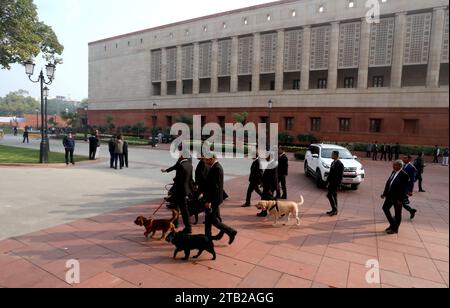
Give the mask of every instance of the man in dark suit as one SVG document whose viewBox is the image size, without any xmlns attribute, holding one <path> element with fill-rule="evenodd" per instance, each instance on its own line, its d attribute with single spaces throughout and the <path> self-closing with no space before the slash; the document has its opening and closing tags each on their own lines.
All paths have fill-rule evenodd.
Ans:
<svg viewBox="0 0 450 308">
<path fill-rule="evenodd" d="M 402 219 L 403 202 L 405 198 L 407 188 L 409 184 L 409 177 L 407 173 L 403 171 L 404 165 L 402 161 L 398 160 L 393 163 L 393 171 L 386 184 L 384 192 L 381 198 L 386 200 L 383 206 L 383 210 L 390 224 L 389 228 L 385 230 L 389 234 L 398 234 Z M 391 210 L 393 206 L 395 210 L 395 219 L 392 217 Z"/>
<path fill-rule="evenodd" d="M 417 170 L 417 177 L 419 188 L 419 192 L 426 192 L 423 188 L 423 177 L 425 166 L 424 157 L 423 159 L 424 153 L 422 152 L 421 151 L 418 155 L 417 159 L 415 160 L 414 165 Z"/>
<path fill-rule="evenodd" d="M 386 144 L 386 147 L 385 148 L 387 160 L 392 161 L 392 152 L 391 148 L 392 148 L 390 144 Z"/>
<path fill-rule="evenodd" d="M 99 142 L 100 142 L 98 137 L 94 132 L 89 139 L 89 159 L 91 160 L 95 160 L 96 153 L 99 146 Z"/>
<path fill-rule="evenodd" d="M 338 151 L 334 151 L 332 154 L 332 159 L 334 160 L 331 166 L 329 175 L 327 179 L 328 188 L 328 192 L 327 197 L 329 199 L 332 209 L 331 211 L 326 213 L 330 216 L 334 216 L 338 215 L 338 204 L 337 193 L 338 189 L 341 185 L 343 180 L 344 169 L 345 169 L 343 164 L 339 159 L 339 155 L 340 155 Z"/>
<path fill-rule="evenodd" d="M 263 186 L 262 200 L 267 201 L 276 200 L 275 194 L 278 190 L 279 185 L 278 176 L 278 164 L 274 159 L 273 161 L 270 155 L 267 158 L 268 165 L 264 171 L 262 180 Z M 261 213 L 257 214 L 258 217 L 267 217 L 268 213 L 264 209 Z"/>
<path fill-rule="evenodd" d="M 198 199 L 201 195 L 205 193 L 207 181 L 207 177 L 210 169 L 207 163 L 206 158 L 202 156 L 203 157 L 199 158 L 199 162 L 195 171 L 195 184 L 196 190 L 195 195 L 195 199 L 199 200 Z"/>
<path fill-rule="evenodd" d="M 409 212 L 411 220 L 415 218 L 417 211 L 417 210 L 412 208 L 410 205 L 410 201 L 409 197 L 413 196 L 414 189 L 417 176 L 417 170 L 411 162 L 412 162 L 412 157 L 409 155 L 405 155 L 402 159 L 402 160 L 404 164 L 403 171 L 404 171 L 408 174 L 409 178 L 409 183 L 407 187 L 406 193 L 403 205 L 403 208 Z"/>
<path fill-rule="evenodd" d="M 398 141 L 394 147 L 395 160 L 399 160 L 400 156 L 400 152 L 401 150 L 400 143 L 399 145 Z"/>
<path fill-rule="evenodd" d="M 73 165 L 75 165 L 74 159 L 75 141 L 75 140 L 72 133 L 70 131 L 67 136 L 63 139 L 63 145 L 65 149 L 65 159 L 66 165 L 69 165 L 69 155 L 70 157 L 70 163 Z"/>
<path fill-rule="evenodd" d="M 380 147 L 381 156 L 380 159 L 381 161 L 385 160 L 383 161 L 387 161 L 387 158 L 386 145 L 384 144 L 383 143 Z"/>
<path fill-rule="evenodd" d="M 108 147 L 110 155 L 110 168 L 112 169 L 114 168 L 115 152 L 116 136 L 112 136 L 108 143 Z"/>
<path fill-rule="evenodd" d="M 377 161 L 378 160 L 378 156 L 379 148 L 378 142 L 375 142 L 374 146 L 373 144 L 372 153 L 373 157 L 372 157 L 374 161 Z"/>
<path fill-rule="evenodd" d="M 287 200 L 287 190 L 286 179 L 288 175 L 289 165 L 289 160 L 285 152 L 284 151 L 280 151 L 281 154 L 279 155 L 278 162 L 278 177 L 279 185 L 277 191 L 277 199 L 280 199 Z M 281 196 L 281 191 L 282 190 L 283 194 Z M 281 190 L 280 189 L 281 186 Z"/>
<path fill-rule="evenodd" d="M 262 181 L 263 173 L 261 167 L 261 163 L 259 157 L 257 156 L 253 162 L 251 166 L 250 174 L 249 179 L 249 184 L 246 197 L 246 203 L 241 207 L 250 207 L 251 205 L 251 197 L 253 192 L 255 192 L 261 197 L 262 197 L 262 193 L 259 187 Z"/>
<path fill-rule="evenodd" d="M 207 162 L 210 168 L 207 179 L 207 185 L 205 194 L 206 204 L 205 203 L 206 210 L 205 235 L 213 240 L 221 240 L 226 233 L 229 238 L 229 246 L 233 243 L 237 235 L 237 231 L 221 222 L 220 207 L 224 200 L 224 172 L 222 167 L 215 156 L 208 158 Z M 217 236 L 213 237 L 212 234 L 212 225 L 221 231 Z"/>
<path fill-rule="evenodd" d="M 184 230 L 181 232 L 188 234 L 192 233 L 189 211 L 188 210 L 187 199 L 192 197 L 193 193 L 193 189 L 192 185 L 193 181 L 192 177 L 193 173 L 193 168 L 192 164 L 190 160 L 181 156 L 179 161 L 176 165 L 176 175 L 174 180 L 173 193 L 174 199 L 177 205 L 180 210 L 184 225 Z"/>
</svg>

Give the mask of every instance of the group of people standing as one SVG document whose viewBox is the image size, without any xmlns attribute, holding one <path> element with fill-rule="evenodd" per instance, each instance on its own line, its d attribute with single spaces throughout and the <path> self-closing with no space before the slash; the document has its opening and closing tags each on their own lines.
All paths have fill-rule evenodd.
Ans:
<svg viewBox="0 0 450 308">
<path fill-rule="evenodd" d="M 112 137 L 108 143 L 108 145 L 110 156 L 110 168 L 116 170 L 120 167 L 121 171 L 124 167 L 129 168 L 128 151 L 129 146 L 128 142 L 124 139 L 122 135 L 112 136 Z"/>
<path fill-rule="evenodd" d="M 393 144 L 378 144 L 378 142 L 373 143 L 375 144 L 368 144 L 366 150 L 366 156 L 367 158 L 371 158 L 375 161 L 379 160 L 383 161 L 388 161 L 399 160 L 400 158 L 400 153 L 401 149 L 399 143 Z"/>
<path fill-rule="evenodd" d="M 165 174 L 176 170 L 176 175 L 174 180 L 174 184 L 171 190 L 172 201 L 180 211 L 184 226 L 182 233 L 191 234 L 192 230 L 188 205 L 189 200 L 199 201 L 201 199 L 205 204 L 205 235 L 213 240 L 221 240 L 225 234 L 229 237 L 229 245 L 233 244 L 238 232 L 232 228 L 223 223 L 220 213 L 220 208 L 227 196 L 224 190 L 224 173 L 223 168 L 215 156 L 209 158 L 201 157 L 195 172 L 195 183 L 193 179 L 194 174 L 193 169 L 192 159 L 183 157 L 180 153 L 180 158 L 174 166 L 170 168 L 161 170 Z M 218 235 L 212 236 L 212 230 L 213 225 L 220 231 Z"/>
<path fill-rule="evenodd" d="M 439 163 L 439 159 L 442 155 L 442 165 L 445 166 L 449 166 L 449 149 L 448 147 L 443 150 L 440 149 L 436 144 L 435 149 L 433 155 L 433 163 L 437 164 Z"/>
</svg>

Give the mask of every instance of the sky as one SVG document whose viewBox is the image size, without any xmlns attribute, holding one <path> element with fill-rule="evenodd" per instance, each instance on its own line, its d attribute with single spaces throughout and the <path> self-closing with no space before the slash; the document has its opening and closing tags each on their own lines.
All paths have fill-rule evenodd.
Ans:
<svg viewBox="0 0 450 308">
<path fill-rule="evenodd" d="M 202 16 L 263 3 L 272 2 L 272 0 L 178 0 L 83 0 L 33 0 L 37 7 L 40 20 L 52 27 L 65 49 L 62 56 L 64 63 L 58 66 L 54 82 L 50 87 L 50 97 L 63 96 L 76 100 L 81 100 L 88 97 L 88 43 L 97 40 L 144 29 Z M 14 65 L 11 70 L 0 69 L 0 98 L 11 92 L 21 89 L 28 91 L 32 97 L 39 97 L 39 86 L 30 82 L 22 65 Z M 40 68 L 46 65 L 39 55 L 36 61 L 35 79 Z"/>
</svg>

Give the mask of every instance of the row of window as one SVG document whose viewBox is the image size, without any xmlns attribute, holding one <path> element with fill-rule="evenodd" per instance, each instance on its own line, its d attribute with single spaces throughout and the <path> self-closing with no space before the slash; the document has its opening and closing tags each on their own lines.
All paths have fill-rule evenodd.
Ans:
<svg viewBox="0 0 450 308">
<path fill-rule="evenodd" d="M 319 3 L 316 8 L 315 11 L 320 14 L 325 13 L 327 9 L 325 4 Z M 347 7 L 349 8 L 353 8 L 357 7 L 357 0 L 347 0 Z M 248 25 L 250 24 L 249 19 L 248 17 L 244 17 L 242 20 L 243 25 Z M 293 17 L 297 17 L 297 10 L 294 9 L 290 11 L 290 16 Z M 268 13 L 266 16 L 266 21 L 269 22 L 273 20 L 272 14 Z M 227 22 L 222 22 L 222 28 L 227 30 L 228 26 Z M 191 32 L 189 31 L 191 30 L 187 29 L 183 32 L 185 36 L 189 36 Z M 202 30 L 203 28 L 203 32 L 208 32 L 208 27 L 207 25 L 203 25 Z M 168 36 L 172 39 L 175 37 L 174 33 L 170 32 Z M 159 36 L 155 35 L 154 34 L 154 39 L 157 40 Z M 381 0 L 382 3 L 386 3 L 388 1 L 386 0 Z M 139 43 L 143 44 L 143 39 L 141 38 Z M 104 48 L 105 52 L 107 50 L 107 46 L 105 44 Z M 131 46 L 131 42 L 129 40 L 128 42 L 128 46 Z M 115 47 L 118 48 L 118 44 L 116 42 Z M 365 4 L 365 0 L 364 1 L 363 5 Z"/>
</svg>

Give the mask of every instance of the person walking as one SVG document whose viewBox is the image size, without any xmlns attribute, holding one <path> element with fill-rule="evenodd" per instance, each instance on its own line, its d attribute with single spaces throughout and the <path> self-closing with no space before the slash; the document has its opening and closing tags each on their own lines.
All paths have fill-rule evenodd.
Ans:
<svg viewBox="0 0 450 308">
<path fill-rule="evenodd" d="M 112 169 L 114 168 L 115 152 L 116 136 L 112 136 L 108 143 L 108 145 L 110 156 L 110 168 Z"/>
<path fill-rule="evenodd" d="M 194 198 L 197 200 L 199 199 L 201 195 L 204 195 L 206 190 L 207 184 L 207 179 L 210 168 L 205 157 L 202 155 L 198 160 L 200 161 L 199 162 L 196 168 L 195 173 L 195 194 Z"/>
<path fill-rule="evenodd" d="M 222 239 L 225 234 L 229 236 L 229 245 L 232 245 L 236 237 L 238 232 L 232 228 L 224 224 L 222 221 L 220 213 L 220 207 L 224 201 L 223 197 L 224 181 L 224 172 L 222 167 L 215 156 L 207 160 L 210 169 L 208 175 L 207 180 L 206 197 L 205 195 L 206 203 L 205 205 L 206 209 L 205 235 L 211 239 L 218 241 Z M 212 225 L 221 231 L 217 236 L 213 237 L 212 234 Z"/>
<path fill-rule="evenodd" d="M 250 207 L 251 205 L 251 201 L 252 193 L 255 192 L 261 197 L 262 197 L 262 192 L 260 189 L 260 185 L 262 182 L 263 174 L 261 166 L 261 164 L 258 154 L 257 156 L 254 160 L 251 166 L 249 180 L 249 185 L 247 190 L 246 201 L 244 205 L 241 207 Z"/>
<path fill-rule="evenodd" d="M 27 127 L 26 126 L 23 134 L 23 143 L 25 143 L 25 140 L 28 144 L 29 142 L 29 128 Z"/>
<path fill-rule="evenodd" d="M 18 129 L 16 125 L 13 130 L 14 134 L 14 136 L 17 136 L 18 132 Z"/>
<path fill-rule="evenodd" d="M 129 145 L 127 140 L 123 139 L 123 152 L 124 164 L 126 168 L 129 168 Z"/>
<path fill-rule="evenodd" d="M 331 166 L 329 175 L 327 179 L 328 191 L 327 197 L 330 203 L 332 210 L 326 214 L 332 217 L 338 215 L 338 196 L 337 192 L 342 183 L 343 179 L 344 169 L 345 169 L 343 163 L 339 159 L 340 152 L 334 151 L 332 155 L 333 162 Z"/>
<path fill-rule="evenodd" d="M 270 154 L 266 159 L 268 163 L 267 167 L 264 169 L 262 181 L 263 185 L 262 201 L 269 201 L 276 200 L 275 195 L 278 189 L 279 182 L 278 179 L 278 167 L 277 163 L 273 158 L 273 161 Z M 256 215 L 259 217 L 267 217 L 268 213 L 264 210 Z"/>
<path fill-rule="evenodd" d="M 176 165 L 174 166 L 176 170 L 176 175 L 174 181 L 174 185 L 172 188 L 173 198 L 181 213 L 182 218 L 184 226 L 184 230 L 182 232 L 186 234 L 192 234 L 192 229 L 190 221 L 190 217 L 187 200 L 193 196 L 193 169 L 192 162 L 188 159 L 180 155 L 180 158 Z M 177 227 L 178 222 L 174 223 Z"/>
<path fill-rule="evenodd" d="M 66 165 L 69 165 L 69 155 L 70 157 L 70 163 L 73 165 L 75 165 L 74 158 L 75 142 L 75 138 L 74 140 L 73 135 L 70 131 L 67 136 L 63 139 L 63 145 L 65 149 L 65 161 Z"/>
<path fill-rule="evenodd" d="M 449 166 L 449 149 L 448 147 L 444 149 L 443 154 L 443 160 L 442 165 L 445 166 Z"/>
<path fill-rule="evenodd" d="M 289 160 L 285 152 L 280 150 L 281 155 L 280 153 L 278 160 L 278 178 L 279 184 L 277 188 L 277 197 L 275 198 L 280 199 L 287 200 L 288 193 L 287 192 L 287 185 L 286 180 L 289 173 Z M 281 192 L 282 190 L 282 194 L 281 196 Z"/>
<path fill-rule="evenodd" d="M 95 133 L 93 133 L 89 139 L 89 160 L 95 160 L 100 141 L 97 134 Z"/>
<path fill-rule="evenodd" d="M 397 234 L 399 230 L 402 220 L 402 215 L 403 203 L 408 184 L 409 184 L 409 176 L 403 171 L 404 163 L 400 160 L 396 160 L 393 165 L 393 171 L 386 183 L 385 189 L 381 197 L 381 198 L 385 200 L 383 207 L 384 212 L 390 225 L 386 230 L 387 234 Z M 393 206 L 395 210 L 395 218 L 392 217 L 391 210 Z"/>
<path fill-rule="evenodd" d="M 417 170 L 411 162 L 413 158 L 409 155 L 404 155 L 406 156 L 403 156 L 402 160 L 404 164 L 403 169 L 404 172 L 408 174 L 409 178 L 409 183 L 407 186 L 406 194 L 403 203 L 403 208 L 409 212 L 410 214 L 410 219 L 412 220 L 416 217 L 417 210 L 411 207 L 410 204 L 410 200 L 409 198 L 413 196 L 415 183 L 416 181 Z"/>
<path fill-rule="evenodd" d="M 423 188 L 423 175 L 425 167 L 424 158 L 423 159 L 424 153 L 422 152 L 421 151 L 418 155 L 418 156 L 414 163 L 414 166 L 417 170 L 417 179 L 419 187 L 419 192 L 426 192 Z"/>
<path fill-rule="evenodd" d="M 114 153 L 115 154 L 114 161 L 114 169 L 118 170 L 118 162 L 121 170 L 122 170 L 124 165 L 123 152 L 123 141 L 122 136 L 119 135 L 116 140 L 115 144 Z"/>
<path fill-rule="evenodd" d="M 435 164 L 439 163 L 440 149 L 436 144 L 435 147 L 435 148 L 433 156 L 434 156 L 433 163 L 437 163 Z"/>
</svg>

